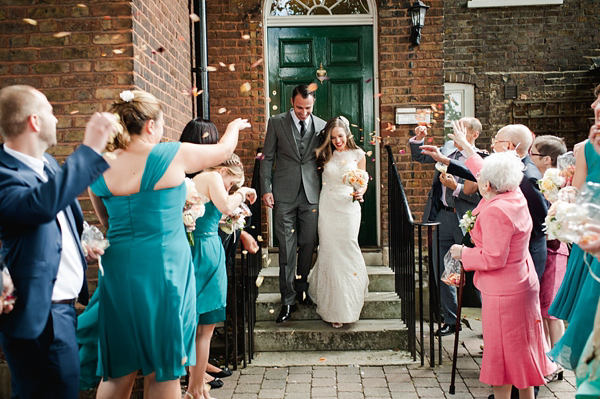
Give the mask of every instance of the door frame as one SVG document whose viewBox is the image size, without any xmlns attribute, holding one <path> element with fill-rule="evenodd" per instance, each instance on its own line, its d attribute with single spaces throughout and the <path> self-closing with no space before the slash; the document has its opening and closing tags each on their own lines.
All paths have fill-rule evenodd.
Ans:
<svg viewBox="0 0 600 399">
<path fill-rule="evenodd" d="M 268 27 L 295 27 L 308 26 L 312 27 L 327 26 L 370 25 L 373 30 L 373 71 L 374 93 L 379 93 L 378 37 L 378 27 L 377 8 L 374 0 L 366 0 L 369 8 L 370 14 L 365 14 L 334 16 L 321 15 L 309 16 L 270 16 L 269 11 L 273 0 L 263 0 L 263 59 L 268 59 Z M 375 140 L 375 154 L 376 185 L 376 217 L 377 247 L 381 247 L 382 243 L 381 236 L 381 159 L 380 155 L 381 149 L 381 140 Z M 374 123 L 376 135 L 381 137 L 380 126 L 380 104 L 379 97 L 374 97 Z M 268 208 L 267 215 L 269 234 L 269 247 L 273 247 L 273 220 L 272 211 Z M 264 89 L 267 96 L 269 96 L 269 74 L 268 63 L 264 61 Z M 268 121 L 270 113 L 270 102 L 265 100 L 265 114 Z"/>
</svg>

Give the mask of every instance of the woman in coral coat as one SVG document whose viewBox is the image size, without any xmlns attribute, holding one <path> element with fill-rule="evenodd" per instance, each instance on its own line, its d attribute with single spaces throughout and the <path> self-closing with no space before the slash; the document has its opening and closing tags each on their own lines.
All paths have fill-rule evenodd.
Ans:
<svg viewBox="0 0 600 399">
<path fill-rule="evenodd" d="M 482 319 L 485 348 L 479 381 L 493 386 L 495 399 L 509 399 L 512 385 L 519 389 L 520 398 L 534 399 L 533 387 L 545 384 L 544 376 L 553 372 L 554 367 L 546 356 L 539 297 L 539 285 L 533 262 L 528 249 L 532 223 L 525 198 L 519 188 L 523 175 L 523 163 L 512 152 L 492 154 L 484 160 L 473 152 L 466 161 L 466 165 L 478 179 L 479 190 L 483 199 L 473 213 L 477 218 L 471 233 L 475 248 L 454 245 L 450 250 L 454 259 L 461 259 L 465 270 L 475 270 L 474 283 L 482 295 Z M 455 143 L 460 137 L 460 128 L 456 133 Z"/>
</svg>

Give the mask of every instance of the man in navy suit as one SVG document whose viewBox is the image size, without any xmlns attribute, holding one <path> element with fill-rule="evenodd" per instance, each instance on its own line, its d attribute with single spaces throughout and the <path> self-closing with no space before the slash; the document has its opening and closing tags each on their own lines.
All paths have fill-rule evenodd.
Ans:
<svg viewBox="0 0 600 399">
<path fill-rule="evenodd" d="M 443 258 L 453 244 L 461 243 L 464 237 L 464 233 L 459 226 L 459 221 L 467 211 L 475 208 L 479 202 L 480 197 L 474 184 L 465 183 L 464 179 L 460 178 L 455 179 L 450 173 L 442 173 L 436 169 L 431 190 L 429 192 L 423 215 L 423 222 L 440 222 L 438 231 L 440 254 L 440 263 L 435 262 L 434 269 L 435 277 L 438 282 L 444 267 Z M 441 284 L 440 289 L 442 309 L 444 318 L 444 324 L 439 332 L 443 336 L 453 334 L 460 325 L 456 320 L 457 302 L 456 289 L 445 284 Z M 433 163 L 437 162 L 432 157 L 422 153 L 420 149 L 427 134 L 426 126 L 420 126 L 415 129 L 415 136 L 409 140 L 412 160 L 421 163 Z M 482 125 L 478 119 L 470 117 L 460 119 L 467 128 L 467 138 L 473 146 L 482 129 Z M 441 149 L 441 153 L 459 163 L 463 163 L 466 158 L 462 148 L 456 147 L 453 141 L 447 141 Z M 434 246 L 434 259 L 439 259 L 436 255 L 438 246 L 435 241 Z"/>
<path fill-rule="evenodd" d="M 109 135 L 115 128 L 115 118 L 110 114 L 94 113 L 86 127 L 83 143 L 66 161 L 62 167 L 45 151 L 56 143 L 56 130 L 57 120 L 46 97 L 31 86 L 8 86 L 0 90 L 0 133 L 4 141 L 0 148 L 0 239 L 2 246 L 0 253 L 10 272 L 15 286 L 17 298 L 12 313 L 0 316 L 0 341 L 12 375 L 13 399 L 50 398 L 73 399 L 78 397 L 79 367 L 78 349 L 75 336 L 76 324 L 75 301 L 87 302 L 88 293 L 85 278 L 86 261 L 80 240 L 83 223 L 83 215 L 76 198 L 82 192 L 107 169 L 108 165 L 99 152 L 104 150 Z"/>
</svg>

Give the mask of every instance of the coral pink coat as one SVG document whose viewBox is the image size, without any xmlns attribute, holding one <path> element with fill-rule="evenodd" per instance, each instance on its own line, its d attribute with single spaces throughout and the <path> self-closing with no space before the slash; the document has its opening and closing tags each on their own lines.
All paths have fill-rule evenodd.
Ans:
<svg viewBox="0 0 600 399">
<path fill-rule="evenodd" d="M 470 234 L 476 247 L 463 249 L 461 259 L 465 270 L 475 270 L 474 283 L 482 294 L 482 323 L 485 347 L 480 377 L 481 382 L 495 386 L 511 384 L 520 389 L 545 384 L 543 376 L 551 373 L 554 368 L 545 355 L 546 348 L 542 328 L 539 295 L 539 284 L 533 261 L 529 252 L 529 241 L 533 225 L 526 200 L 519 188 L 515 190 L 499 194 L 489 200 L 482 200 L 472 213 L 478 217 Z M 481 170 L 483 161 L 479 155 L 474 155 L 465 162 L 474 175 Z"/>
</svg>

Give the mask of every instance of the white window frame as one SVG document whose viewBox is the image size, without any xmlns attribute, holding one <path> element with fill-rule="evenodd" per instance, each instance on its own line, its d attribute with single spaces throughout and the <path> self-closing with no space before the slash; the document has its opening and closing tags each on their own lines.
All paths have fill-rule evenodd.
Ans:
<svg viewBox="0 0 600 399">
<path fill-rule="evenodd" d="M 564 0 L 469 0 L 467 4 L 467 8 L 484 8 L 499 7 L 522 6 L 534 6 L 557 5 L 562 5 Z"/>
<path fill-rule="evenodd" d="M 475 86 L 471 84 L 455 83 L 444 83 L 444 94 L 452 94 L 456 93 L 460 94 L 462 100 L 461 103 L 461 117 L 475 117 L 475 92 L 474 90 Z M 445 121 L 445 127 L 451 127 L 451 122 Z"/>
</svg>

